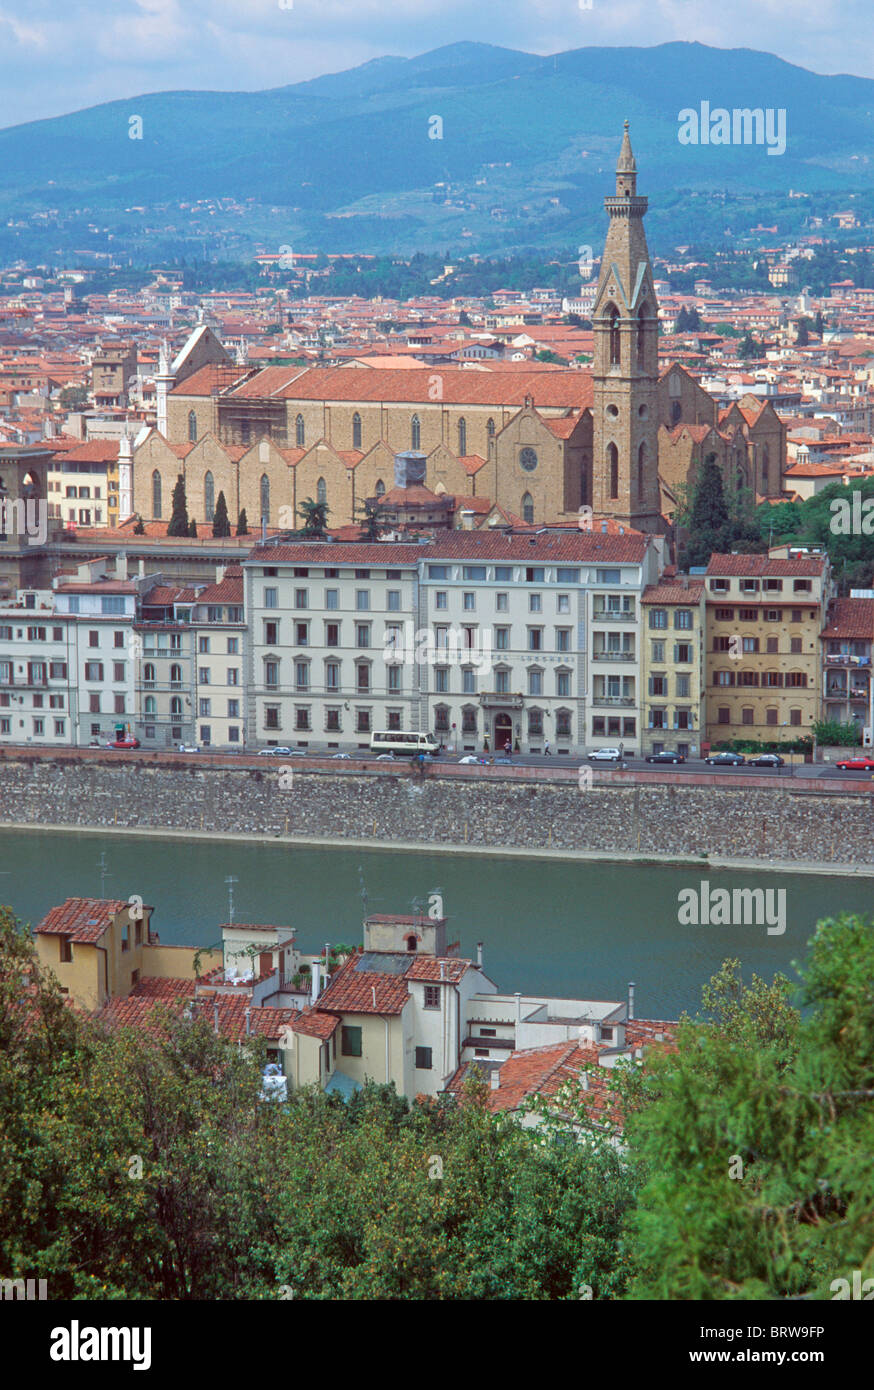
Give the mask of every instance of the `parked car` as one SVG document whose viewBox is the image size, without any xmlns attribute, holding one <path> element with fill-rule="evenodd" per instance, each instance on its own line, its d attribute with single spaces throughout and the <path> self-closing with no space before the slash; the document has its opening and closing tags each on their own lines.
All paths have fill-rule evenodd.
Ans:
<svg viewBox="0 0 874 1390">
<path fill-rule="evenodd" d="M 351 755 L 342 751 L 331 756 L 333 760 L 351 760 Z"/>
<path fill-rule="evenodd" d="M 514 765 L 513 759 L 507 756 L 497 756 L 489 760 L 492 763 L 496 765 Z"/>
<path fill-rule="evenodd" d="M 281 756 L 285 757 L 292 756 L 292 749 L 283 746 L 277 747 L 270 747 L 259 749 L 259 756 Z"/>
<path fill-rule="evenodd" d="M 187 744 L 181 743 L 177 745 L 176 751 L 180 753 L 198 753 L 200 750 L 197 744 Z"/>
<path fill-rule="evenodd" d="M 673 764 L 681 764 L 685 762 L 685 756 L 664 750 L 657 753 L 647 755 L 646 760 L 648 763 Z"/>
<path fill-rule="evenodd" d="M 622 755 L 619 748 L 615 747 L 606 747 L 591 751 L 587 756 L 590 761 L 605 761 L 618 762 L 622 760 Z"/>
<path fill-rule="evenodd" d="M 849 770 L 874 771 L 874 758 L 868 755 L 859 755 L 843 759 L 835 764 L 839 770 Z"/>
<path fill-rule="evenodd" d="M 376 759 L 378 761 L 396 761 L 394 754 L 391 752 L 378 755 Z"/>
<path fill-rule="evenodd" d="M 772 753 L 763 753 L 749 760 L 747 766 L 764 767 L 778 768 L 785 765 L 785 760 L 779 755 Z"/>
<path fill-rule="evenodd" d="M 122 750 L 132 750 L 140 748 L 140 741 L 134 737 L 115 740 L 109 742 L 104 746 L 109 749 Z"/>
<path fill-rule="evenodd" d="M 745 760 L 744 756 L 734 752 L 725 751 L 707 756 L 704 760 L 706 764 L 713 766 L 740 766 L 745 764 Z"/>
<path fill-rule="evenodd" d="M 466 765 L 475 765 L 481 763 L 483 760 L 473 755 L 467 755 L 458 759 L 459 764 Z"/>
</svg>

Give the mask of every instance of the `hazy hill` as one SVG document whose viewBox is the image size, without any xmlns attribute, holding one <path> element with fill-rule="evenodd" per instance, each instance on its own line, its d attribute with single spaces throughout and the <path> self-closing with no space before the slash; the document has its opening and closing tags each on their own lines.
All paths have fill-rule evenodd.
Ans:
<svg viewBox="0 0 874 1390">
<path fill-rule="evenodd" d="M 314 245 L 381 249 L 407 243 L 426 245 L 567 241 L 598 216 L 626 116 L 630 119 L 643 189 L 667 212 L 683 188 L 711 197 L 726 191 L 772 200 L 798 188 L 845 196 L 869 183 L 874 149 L 874 81 L 848 76 L 823 77 L 751 49 L 717 50 L 698 44 L 672 43 L 650 48 L 587 48 L 545 58 L 483 44 L 459 43 L 410 59 L 386 57 L 342 73 L 259 93 L 173 92 L 142 96 L 0 131 L 0 210 L 6 219 L 46 207 L 97 212 L 112 230 L 132 205 L 150 208 L 222 197 L 283 209 L 281 236 L 294 234 Z M 786 107 L 789 146 L 782 157 L 767 156 L 764 147 L 680 146 L 677 113 L 706 99 L 714 107 Z M 143 139 L 129 139 L 129 118 L 142 117 Z M 429 117 L 443 121 L 443 139 L 429 139 Z M 173 221 L 184 231 L 185 211 Z M 474 236 L 459 244 L 464 229 Z"/>
</svg>

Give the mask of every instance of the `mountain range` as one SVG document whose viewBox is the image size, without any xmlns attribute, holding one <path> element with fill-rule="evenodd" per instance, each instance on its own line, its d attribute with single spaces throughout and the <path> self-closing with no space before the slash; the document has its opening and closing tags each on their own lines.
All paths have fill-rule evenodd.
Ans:
<svg viewBox="0 0 874 1390">
<path fill-rule="evenodd" d="M 763 215 L 791 216 L 789 191 L 809 193 L 827 212 L 855 197 L 867 213 L 874 146 L 874 80 L 815 74 L 766 53 L 677 42 L 646 48 L 584 48 L 547 57 L 465 41 L 412 58 L 385 57 L 341 73 L 256 93 L 184 91 L 143 95 L 0 131 L 0 213 L 4 222 L 40 223 L 51 209 L 48 242 L 81 241 L 87 220 L 100 224 L 91 234 L 129 247 L 172 232 L 201 239 L 211 252 L 292 242 L 298 250 L 502 249 L 571 243 L 603 232 L 602 198 L 609 192 L 624 119 L 629 118 L 642 191 L 652 199 L 651 226 L 665 237 L 709 231 L 739 235 Z M 682 145 L 678 138 L 678 113 L 704 101 L 714 107 L 786 109 L 786 154 L 769 158 L 763 145 Z M 192 205 L 219 198 L 244 206 L 209 210 Z"/>
</svg>

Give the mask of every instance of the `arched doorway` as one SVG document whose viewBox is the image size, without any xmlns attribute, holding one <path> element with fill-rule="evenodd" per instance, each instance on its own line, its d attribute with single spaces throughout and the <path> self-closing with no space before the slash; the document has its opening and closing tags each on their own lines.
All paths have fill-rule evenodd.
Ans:
<svg viewBox="0 0 874 1390">
<path fill-rule="evenodd" d="M 494 729 L 494 745 L 495 751 L 503 751 L 508 741 L 512 744 L 512 719 L 510 715 L 505 713 L 499 713 L 495 716 Z"/>
</svg>

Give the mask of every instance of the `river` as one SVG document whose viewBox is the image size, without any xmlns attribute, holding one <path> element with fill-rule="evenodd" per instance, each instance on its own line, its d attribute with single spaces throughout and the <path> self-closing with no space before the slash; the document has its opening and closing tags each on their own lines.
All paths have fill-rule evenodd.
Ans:
<svg viewBox="0 0 874 1390">
<path fill-rule="evenodd" d="M 105 896 L 127 899 L 134 892 L 155 908 L 152 921 L 163 943 L 209 945 L 220 942 L 219 925 L 228 918 L 227 876 L 234 875 L 235 921 L 297 926 L 299 946 L 312 951 L 327 941 L 359 943 L 365 904 L 370 912 L 405 913 L 435 890 L 442 894 L 450 941 L 460 940 L 461 954 L 475 958 L 476 941 L 484 941 L 484 968 L 501 990 L 598 999 L 624 999 L 629 980 L 636 981 L 636 1012 L 639 1017 L 672 1018 L 698 1007 L 701 987 L 727 957 L 739 957 L 747 978 L 752 970 L 769 980 L 779 970 L 796 979 L 791 962 L 801 959 L 818 918 L 843 911 L 873 912 L 873 880 L 797 873 L 763 873 L 651 864 L 501 857 L 488 854 L 432 853 L 332 848 L 36 830 L 32 832 L 0 831 L 0 899 L 31 925 L 66 896 L 101 896 L 100 853 L 106 858 Z M 785 891 L 785 932 L 769 934 L 767 925 L 715 926 L 680 924 L 678 895 L 707 878 L 711 889 L 761 888 Z"/>
</svg>

